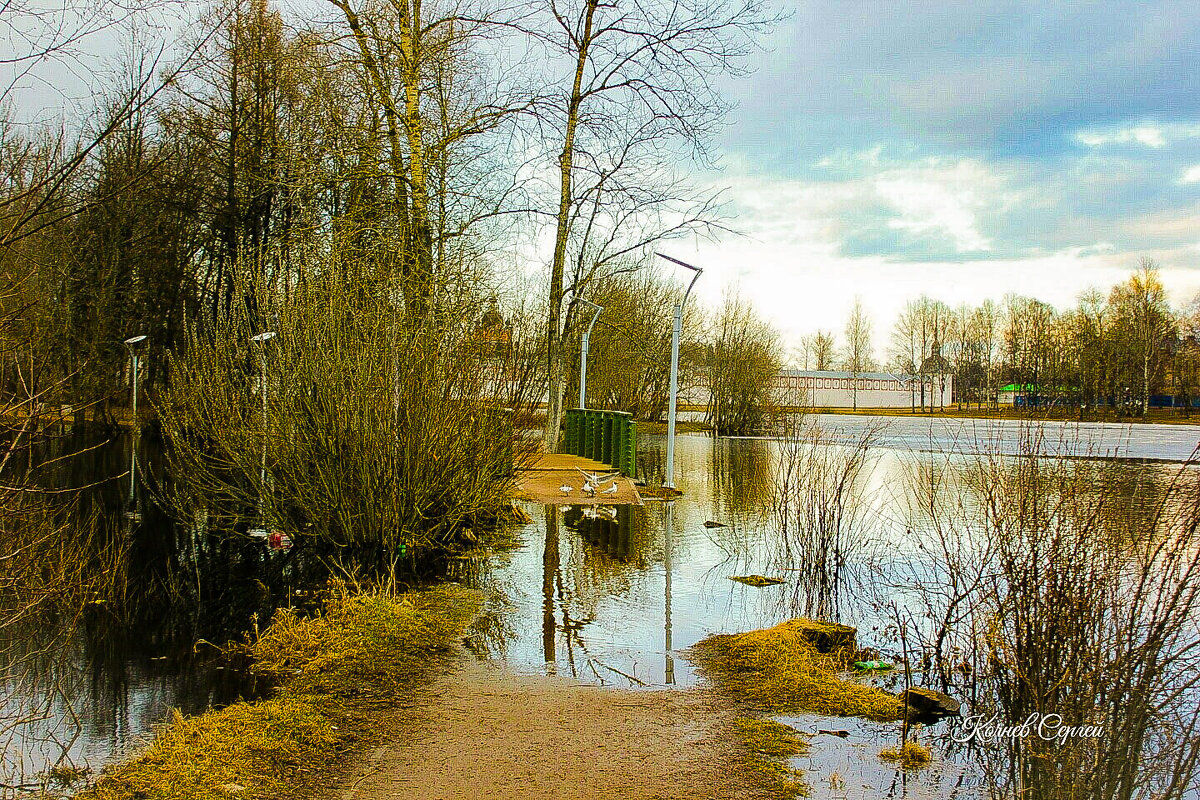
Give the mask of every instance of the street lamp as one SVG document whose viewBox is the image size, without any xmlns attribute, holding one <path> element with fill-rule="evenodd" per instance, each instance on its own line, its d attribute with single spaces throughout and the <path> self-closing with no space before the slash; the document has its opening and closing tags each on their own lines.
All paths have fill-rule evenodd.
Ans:
<svg viewBox="0 0 1200 800">
<path fill-rule="evenodd" d="M 134 348 L 143 343 L 148 339 L 148 335 L 137 335 L 124 340 L 124 344 L 129 348 L 132 365 L 132 374 L 131 378 L 132 386 L 132 410 L 134 427 L 137 428 L 138 383 L 140 360 L 139 352 Z"/>
<path fill-rule="evenodd" d="M 655 253 L 661 258 L 694 271 L 695 275 L 689 284 L 682 301 L 675 306 L 671 351 L 670 390 L 668 416 L 668 428 L 666 462 L 666 479 L 663 485 L 667 488 L 674 489 L 674 446 L 676 421 L 678 383 L 678 370 L 679 350 L 684 306 L 696 281 L 702 273 L 702 269 L 661 253 Z"/>
<path fill-rule="evenodd" d="M 275 331 L 266 331 L 251 337 L 251 341 L 261 346 L 259 351 L 260 357 L 260 391 L 262 402 L 263 437 L 260 473 L 260 517 L 262 516 L 263 504 L 263 491 L 266 484 L 267 434 L 267 390 L 266 367 L 266 343 L 277 335 Z"/>
<path fill-rule="evenodd" d="M 129 507 L 125 514 L 131 519 L 137 520 L 135 500 L 136 470 L 136 452 L 138 436 L 140 429 L 137 411 L 140 356 L 137 347 L 148 340 L 148 335 L 137 335 L 123 341 L 130 352 L 132 367 L 131 375 L 132 391 L 132 414 L 133 434 L 131 443 Z"/>
<path fill-rule="evenodd" d="M 579 404 L 579 409 L 586 409 L 586 395 L 587 361 L 589 347 L 590 335 L 598 318 L 604 307 L 593 302 L 581 298 L 579 302 L 594 309 L 594 314 L 582 339 L 580 377 Z"/>
</svg>

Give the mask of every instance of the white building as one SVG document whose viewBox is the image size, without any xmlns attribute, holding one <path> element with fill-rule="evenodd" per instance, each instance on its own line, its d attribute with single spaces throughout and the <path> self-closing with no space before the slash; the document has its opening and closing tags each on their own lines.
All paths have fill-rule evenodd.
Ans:
<svg viewBox="0 0 1200 800">
<path fill-rule="evenodd" d="M 953 401 L 953 374 L 941 374 L 921 376 L 874 372 L 854 374 L 846 371 L 824 371 L 785 369 L 780 371 L 776 393 L 776 402 L 783 406 L 821 408 L 930 408 L 938 408 L 950 405 Z"/>
</svg>

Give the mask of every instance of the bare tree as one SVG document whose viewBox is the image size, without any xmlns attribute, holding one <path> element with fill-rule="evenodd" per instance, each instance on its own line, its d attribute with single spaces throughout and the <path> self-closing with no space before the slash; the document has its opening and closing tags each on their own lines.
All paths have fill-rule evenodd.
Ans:
<svg viewBox="0 0 1200 800">
<path fill-rule="evenodd" d="M 845 346 L 843 352 L 843 363 L 847 371 L 851 373 L 853 408 L 857 410 L 857 392 L 859 375 L 874 368 L 874 361 L 871 342 L 872 324 L 862 305 L 861 297 L 856 297 L 845 327 Z"/>
<path fill-rule="evenodd" d="M 1174 320 L 1168 307 L 1157 264 L 1149 258 L 1143 258 L 1138 268 L 1125 283 L 1115 286 L 1108 301 L 1116 314 L 1116 335 L 1122 340 L 1120 349 L 1126 353 L 1131 368 L 1127 372 L 1138 384 L 1140 413 L 1144 418 L 1148 410 L 1152 386 L 1159 378 L 1167 356 L 1167 345 L 1174 335 Z"/>
<path fill-rule="evenodd" d="M 752 307 L 732 291 L 727 296 L 715 322 L 711 338 L 708 368 L 710 395 L 708 414 L 709 422 L 718 433 L 746 434 L 760 431 L 769 409 L 774 404 L 773 390 L 777 384 L 780 366 L 778 335 L 770 325 L 756 315 Z"/>
<path fill-rule="evenodd" d="M 834 362 L 836 344 L 833 332 L 819 330 L 813 334 L 803 337 L 802 342 L 804 369 L 811 369 L 822 371 L 831 369 Z"/>
<path fill-rule="evenodd" d="M 712 81 L 716 75 L 739 71 L 755 36 L 772 22 L 759 0 L 637 0 L 620 4 L 595 0 L 539 0 L 550 22 L 538 35 L 571 70 L 543 106 L 539 116 L 557 150 L 557 186 L 547 319 L 549 394 L 544 444 L 550 451 L 557 446 L 562 414 L 565 362 L 563 345 L 572 321 L 575 304 L 593 278 L 619 268 L 627 255 L 645 252 L 652 243 L 677 233 L 708 227 L 714 219 L 715 197 L 696 190 L 678 176 L 674 165 L 680 157 L 706 158 L 705 144 L 727 107 Z"/>
</svg>

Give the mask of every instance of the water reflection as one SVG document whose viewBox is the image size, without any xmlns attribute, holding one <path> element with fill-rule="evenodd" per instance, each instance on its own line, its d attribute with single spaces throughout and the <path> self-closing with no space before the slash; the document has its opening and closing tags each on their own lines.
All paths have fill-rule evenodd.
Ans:
<svg viewBox="0 0 1200 800">
<path fill-rule="evenodd" d="M 237 639 L 257 622 L 266 623 L 276 605 L 296 599 L 292 591 L 324 575 L 324 567 L 293 556 L 274 556 L 256 542 L 210 535 L 202 519 L 192 526 L 174 526 L 152 499 L 153 489 L 163 482 L 154 436 L 101 439 L 68 436 L 47 441 L 30 458 L 33 480 L 40 485 L 73 490 L 69 506 L 54 513 L 54 532 L 41 543 L 73 569 L 37 607 L 4 609 L 0 624 L 0 798 L 38 786 L 45 770 L 61 764 L 97 769 L 137 745 L 174 707 L 191 714 L 257 694 L 260 689 L 216 647 Z"/>
<path fill-rule="evenodd" d="M 816 593 L 803 573 L 799 539 L 786 551 L 773 508 L 781 443 L 681 435 L 677 443 L 679 501 L 588 512 L 579 507 L 525 506 L 534 522 L 513 531 L 517 546 L 488 555 L 469 554 L 449 564 L 448 575 L 487 592 L 487 611 L 466 639 L 470 647 L 521 670 L 561 674 L 589 683 L 630 687 L 692 686 L 698 679 L 683 651 L 708 634 L 766 627 L 796 615 L 828 613 L 860 628 L 860 644 L 886 649 L 892 640 L 886 608 L 901 605 L 917 618 L 945 616 L 946 605 L 923 607 L 906 588 L 920 582 L 953 587 L 955 570 L 976 556 L 972 548 L 987 543 L 969 523 L 979 510 L 976 488 L 997 483 L 998 475 L 975 470 L 976 458 L 952 452 L 962 437 L 928 431 L 922 439 L 907 427 L 872 454 L 872 469 L 861 476 L 866 546 L 846 550 L 836 595 Z M 152 500 L 162 482 L 151 436 L 45 466 L 42 479 L 76 487 L 95 482 L 97 476 L 116 476 L 82 497 L 73 513 L 108 522 L 99 541 L 116 542 L 128 572 L 121 603 L 94 605 L 69 625 L 31 624 L 0 631 L 6 718 L 32 714 L 43 720 L 4 751 L 3 778 L 17 784 L 62 757 L 98 766 L 130 745 L 172 706 L 195 712 L 250 692 L 201 640 L 220 643 L 267 619 L 273 608 L 322 575 L 323 567 L 300 548 L 278 555 L 245 538 L 211 535 L 215 525 L 201 515 L 191 525 L 171 526 Z M 933 733 L 940 769 L 908 779 L 873 758 L 893 734 L 871 726 L 817 746 L 808 762 L 815 771 L 833 769 L 855 751 L 859 773 L 847 778 L 872 787 L 858 795 L 969 796 L 980 781 L 977 756 Z M 1106 532 L 1138 530 L 1180 467 L 1077 460 L 1077 478 L 1137 502 L 1103 508 Z M 973 651 L 981 636 L 924 637 L 918 649 L 930 656 L 930 680 L 976 705 L 980 683 L 955 665 L 987 657 Z M 926 550 L 938 532 L 956 531 L 952 562 L 929 562 Z M 638 457 L 645 470 L 662 467 L 661 441 L 647 436 Z M 760 588 L 729 581 L 730 576 L 755 573 L 781 577 L 784 584 Z M 831 449 L 853 443 L 857 428 L 835 433 Z M 1183 447 L 1159 438 L 1148 448 L 1159 454 Z M 858 725 L 846 720 L 835 726 L 800 720 L 801 729 Z"/>
</svg>

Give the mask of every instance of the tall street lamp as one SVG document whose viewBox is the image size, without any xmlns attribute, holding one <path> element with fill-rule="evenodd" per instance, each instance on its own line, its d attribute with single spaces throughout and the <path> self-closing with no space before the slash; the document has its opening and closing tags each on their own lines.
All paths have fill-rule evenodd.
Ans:
<svg viewBox="0 0 1200 800">
<path fill-rule="evenodd" d="M 260 365 L 260 393 L 262 401 L 262 413 L 263 435 L 260 474 L 260 518 L 262 514 L 264 500 L 263 495 L 266 483 L 267 440 L 268 441 L 267 429 L 268 423 L 267 398 L 266 359 L 266 343 L 277 335 L 275 331 L 266 331 L 251 337 L 251 341 L 259 345 Z"/>
<path fill-rule="evenodd" d="M 701 276 L 702 269 L 661 253 L 655 253 L 661 258 L 694 271 L 694 275 L 681 302 L 675 306 L 672 336 L 669 405 L 665 487 L 674 489 L 674 447 L 677 407 L 679 351 L 684 307 L 696 280 Z"/>
<path fill-rule="evenodd" d="M 586 409 L 586 396 L 587 362 L 590 338 L 591 333 L 598 318 L 604 307 L 585 299 L 580 299 L 581 303 L 594 309 L 593 316 L 582 339 L 580 376 L 579 409 Z"/>
</svg>

